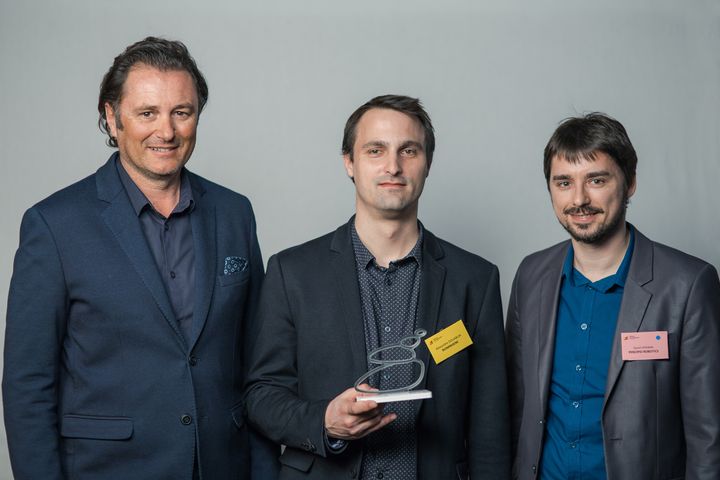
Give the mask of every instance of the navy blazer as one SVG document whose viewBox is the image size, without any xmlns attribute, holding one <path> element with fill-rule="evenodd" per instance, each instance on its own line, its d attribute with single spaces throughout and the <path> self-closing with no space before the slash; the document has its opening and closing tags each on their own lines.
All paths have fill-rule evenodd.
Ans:
<svg viewBox="0 0 720 480">
<path fill-rule="evenodd" d="M 25 212 L 9 295 L 4 357 L 3 393 L 5 422 L 13 471 L 16 479 L 191 479 L 197 444 L 201 477 L 212 480 L 249 478 L 250 462 L 249 434 L 243 422 L 241 389 L 244 378 L 245 344 L 256 334 L 251 319 L 264 272 L 251 205 L 246 198 L 187 171 L 196 206 L 190 215 L 195 253 L 196 287 L 192 338 L 183 338 L 140 224 L 116 170 L 115 155 L 93 175 L 50 196 Z M 225 258 L 233 256 L 248 260 L 245 270 L 227 276 L 223 271 Z M 275 462 L 272 458 L 258 478 L 272 478 Z"/>
<path fill-rule="evenodd" d="M 281 457 L 281 480 L 359 478 L 363 440 L 351 441 L 343 453 L 333 454 L 324 445 L 324 414 L 330 400 L 354 384 L 355 380 L 368 370 L 358 281 L 349 223 L 330 234 L 275 255 L 270 259 L 258 313 L 262 330 L 253 354 L 246 396 L 249 421 L 272 440 L 287 445 Z M 422 259 L 422 276 L 416 328 L 426 328 L 429 336 L 462 318 L 475 344 L 436 365 L 424 344 L 417 348 L 418 359 L 424 362 L 426 374 L 420 387 L 433 391 L 433 398 L 416 402 L 418 451 L 418 478 L 433 480 L 457 479 L 504 480 L 510 475 L 509 428 L 505 370 L 502 313 L 497 268 L 485 260 L 439 239 L 425 229 Z"/>
<path fill-rule="evenodd" d="M 720 478 L 720 310 L 720 283 L 715 268 L 701 260 L 650 240 L 635 229 L 635 243 L 618 318 L 608 371 L 601 423 L 608 480 L 716 480 Z M 509 304 L 506 329 L 514 460 L 512 478 L 522 480 L 536 479 L 541 457 L 554 353 L 556 322 L 562 267 L 571 241 L 566 241 L 524 258 L 516 273 Z M 668 360 L 622 361 L 620 333 L 638 331 L 668 331 L 669 356 Z"/>
</svg>

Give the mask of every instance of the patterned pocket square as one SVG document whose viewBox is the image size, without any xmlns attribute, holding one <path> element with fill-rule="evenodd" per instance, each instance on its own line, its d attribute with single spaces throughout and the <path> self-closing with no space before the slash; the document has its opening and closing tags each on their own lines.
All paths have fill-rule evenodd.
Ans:
<svg viewBox="0 0 720 480">
<path fill-rule="evenodd" d="M 223 271 L 224 275 L 231 275 L 239 273 L 246 270 L 248 263 L 246 259 L 242 257 L 236 256 L 229 256 L 225 258 L 224 267 Z"/>
</svg>

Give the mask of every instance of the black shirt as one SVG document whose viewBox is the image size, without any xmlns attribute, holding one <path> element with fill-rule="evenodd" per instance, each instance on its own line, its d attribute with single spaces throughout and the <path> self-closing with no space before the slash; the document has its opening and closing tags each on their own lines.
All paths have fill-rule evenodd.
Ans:
<svg viewBox="0 0 720 480">
<path fill-rule="evenodd" d="M 161 276 L 167 294 L 181 330 L 188 343 L 192 340 L 195 276 L 195 258 L 190 214 L 194 208 L 194 203 L 188 177 L 184 169 L 181 173 L 180 197 L 178 203 L 167 218 L 158 213 L 147 198 L 132 180 L 118 159 L 116 159 L 117 170 L 130 200 L 132 206 L 138 216 L 144 234 Z"/>
</svg>

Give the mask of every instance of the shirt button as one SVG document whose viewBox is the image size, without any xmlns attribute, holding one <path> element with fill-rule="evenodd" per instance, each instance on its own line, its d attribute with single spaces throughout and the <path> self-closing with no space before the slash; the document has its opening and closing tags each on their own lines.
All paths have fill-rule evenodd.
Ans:
<svg viewBox="0 0 720 480">
<path fill-rule="evenodd" d="M 164 226 L 164 230 L 167 231 L 168 231 L 170 227 L 168 223 L 165 223 Z"/>
<path fill-rule="evenodd" d="M 576 444 L 575 442 L 571 442 L 570 441 L 569 446 L 571 449 L 575 449 L 576 448 Z"/>
<path fill-rule="evenodd" d="M 170 276 L 172 279 L 176 278 L 176 273 L 173 271 L 170 272 Z"/>
<path fill-rule="evenodd" d="M 581 330 L 586 331 L 588 327 L 587 323 L 582 323 L 580 326 Z"/>
<path fill-rule="evenodd" d="M 384 329 L 384 331 L 389 333 L 391 331 L 391 327 L 387 326 L 385 326 Z"/>
<path fill-rule="evenodd" d="M 193 355 L 191 355 L 188 360 L 188 361 L 191 366 L 195 366 L 197 363 L 197 357 Z"/>
<path fill-rule="evenodd" d="M 377 479 L 383 479 L 384 477 L 384 476 L 382 472 L 378 472 L 376 476 Z"/>
<path fill-rule="evenodd" d="M 584 369 L 583 368 L 582 366 L 578 364 L 578 365 L 575 366 L 575 370 L 578 372 L 580 372 Z"/>
<path fill-rule="evenodd" d="M 391 377 L 387 374 L 383 374 L 383 379 L 387 380 Z"/>
<path fill-rule="evenodd" d="M 386 278 L 385 282 L 388 286 L 392 285 L 392 279 L 388 278 Z"/>
<path fill-rule="evenodd" d="M 577 401 L 573 401 L 572 404 L 573 407 L 575 408 L 579 408 L 580 404 L 581 403 Z"/>
<path fill-rule="evenodd" d="M 186 414 L 181 416 L 180 420 L 183 425 L 190 425 L 192 422 L 192 417 L 189 415 Z"/>
</svg>

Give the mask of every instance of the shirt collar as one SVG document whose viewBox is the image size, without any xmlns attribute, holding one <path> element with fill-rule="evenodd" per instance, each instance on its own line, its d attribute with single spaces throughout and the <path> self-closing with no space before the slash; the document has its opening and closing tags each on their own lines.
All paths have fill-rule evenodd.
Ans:
<svg viewBox="0 0 720 480">
<path fill-rule="evenodd" d="M 151 203 L 130 177 L 121 163 L 118 156 L 116 159 L 116 167 L 122 183 L 128 195 L 131 204 L 137 216 L 140 216 L 146 207 L 154 211 Z M 191 211 L 194 207 L 194 201 L 188 177 L 184 168 L 181 170 L 181 183 L 179 200 L 171 215 L 175 213 L 181 213 L 186 211 Z"/>
<path fill-rule="evenodd" d="M 630 263 L 634 249 L 634 242 L 635 238 L 634 227 L 628 223 L 627 226 L 630 232 L 630 239 L 622 261 L 615 274 L 608 276 L 593 283 L 573 267 L 574 255 L 574 250 L 571 242 L 563 265 L 562 274 L 562 278 L 568 281 L 574 286 L 592 285 L 599 290 L 605 292 L 614 286 L 624 287 L 629 269 Z"/>
<path fill-rule="evenodd" d="M 353 221 L 351 225 L 351 235 L 353 247 L 358 268 L 367 269 L 371 264 L 375 264 L 375 258 L 372 254 L 362 242 L 359 237 Z M 392 261 L 391 264 L 396 264 L 403 263 L 410 259 L 414 259 L 418 265 L 422 265 L 422 246 L 424 235 L 424 230 L 421 223 L 418 220 L 418 228 L 419 234 L 417 242 L 408 254 L 404 258 Z"/>
</svg>

